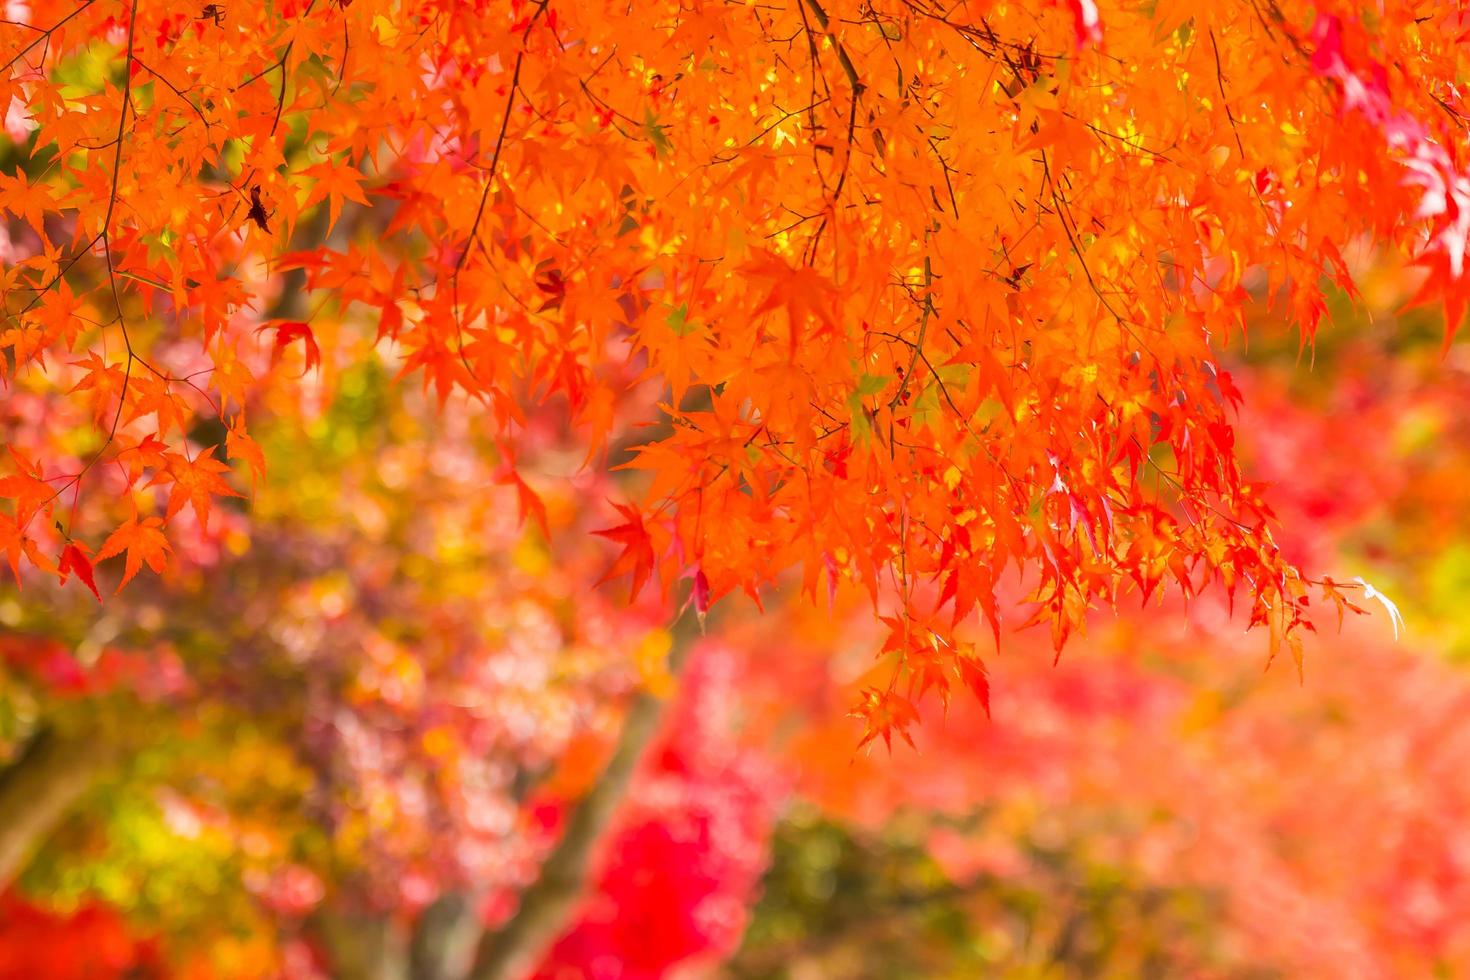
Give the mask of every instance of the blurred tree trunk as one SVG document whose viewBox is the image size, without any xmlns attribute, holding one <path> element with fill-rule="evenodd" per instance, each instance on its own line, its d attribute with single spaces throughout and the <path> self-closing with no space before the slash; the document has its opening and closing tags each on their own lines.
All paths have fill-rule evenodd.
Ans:
<svg viewBox="0 0 1470 980">
<path fill-rule="evenodd" d="M 327 908 L 314 915 L 313 930 L 328 951 L 335 980 L 519 980 L 530 975 L 568 926 L 585 889 L 595 849 L 608 830 L 646 750 L 659 731 L 667 701 L 640 690 L 631 700 L 612 754 L 598 781 L 568 811 L 564 832 L 542 864 L 537 878 L 522 892 L 516 912 L 496 929 L 488 932 L 479 920 L 484 897 L 473 891 L 443 896 L 425 910 L 407 933 L 388 917 L 366 917 Z M 675 622 L 667 668 L 677 678 L 696 638 L 695 616 L 685 615 Z"/>
<path fill-rule="evenodd" d="M 474 951 L 484 932 L 477 916 L 482 904 L 479 896 L 454 894 L 442 897 L 425 910 L 415 928 L 409 955 L 409 980 L 462 980 L 467 975 Z"/>
<path fill-rule="evenodd" d="M 656 732 L 662 715 L 663 701 L 646 693 L 637 694 L 624 722 L 618 745 L 602 776 L 570 813 L 564 833 L 541 867 L 539 877 L 523 892 L 517 912 L 500 928 L 485 935 L 478 945 L 468 980 L 519 980 L 531 972 L 565 928 L 586 884 L 591 856 L 627 789 L 642 753 Z"/>
<path fill-rule="evenodd" d="M 107 747 L 94 738 L 61 734 L 43 725 L 32 736 L 12 761 L 0 771 L 0 890 L 4 890 L 24 868 L 34 850 L 64 817 L 70 808 L 90 786 L 111 755 Z"/>
<path fill-rule="evenodd" d="M 367 914 L 356 914 L 335 909 L 319 911 L 313 918 L 314 931 L 328 950 L 331 960 L 331 976 L 336 980 L 402 980 L 409 975 L 402 933 L 390 917 Z"/>
<path fill-rule="evenodd" d="M 595 845 L 603 837 L 645 751 L 660 727 L 666 700 L 640 691 L 628 709 L 615 751 L 598 781 L 577 804 L 568 817 L 565 831 L 541 868 L 539 877 L 523 892 L 517 912 L 495 932 L 486 933 L 478 944 L 467 980 L 520 980 L 533 970 L 564 931 L 584 890 Z M 690 634 L 693 615 L 685 615 L 675 625 L 674 644 L 669 657 L 669 670 L 678 675 L 694 638 Z"/>
<path fill-rule="evenodd" d="M 477 920 L 480 903 L 471 897 L 457 896 L 442 900 L 427 910 L 417 926 L 409 953 L 410 980 L 519 980 L 531 974 L 567 927 L 587 884 L 593 854 L 627 792 L 638 764 L 661 726 L 666 700 L 641 691 L 632 699 L 612 755 L 600 778 L 569 812 L 564 832 L 542 865 L 538 877 L 522 893 L 517 911 L 495 931 L 483 931 Z M 669 671 L 677 676 L 694 641 L 694 616 L 686 615 L 674 625 L 674 643 L 669 658 Z"/>
</svg>

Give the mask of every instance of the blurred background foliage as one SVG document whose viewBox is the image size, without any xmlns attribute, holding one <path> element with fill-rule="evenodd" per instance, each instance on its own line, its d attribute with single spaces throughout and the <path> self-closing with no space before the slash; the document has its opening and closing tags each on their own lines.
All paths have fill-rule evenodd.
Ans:
<svg viewBox="0 0 1470 980">
<path fill-rule="evenodd" d="M 1125 870 L 1085 862 L 1079 841 L 1062 841 L 1057 848 L 1026 840 L 1024 872 L 1015 876 L 980 874 L 958 883 L 932 858 L 923 837 L 897 822 L 877 833 L 863 833 L 799 806 L 777 830 L 762 899 L 741 948 L 724 967 L 729 978 L 816 977 L 1041 977 L 1061 975 L 1135 977 L 1188 975 L 1211 957 L 1215 909 L 1207 892 L 1151 887 Z"/>
</svg>

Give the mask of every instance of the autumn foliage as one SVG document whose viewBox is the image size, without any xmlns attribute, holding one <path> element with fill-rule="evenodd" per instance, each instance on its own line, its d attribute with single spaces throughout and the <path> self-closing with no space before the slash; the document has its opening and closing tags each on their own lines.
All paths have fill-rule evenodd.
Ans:
<svg viewBox="0 0 1470 980">
<path fill-rule="evenodd" d="M 7 213 L 5 368 L 14 408 L 3 487 L 6 559 L 90 584 L 95 563 L 122 559 L 107 585 L 166 567 L 172 547 L 268 466 L 248 425 L 259 384 L 381 351 L 438 393 L 478 401 L 509 455 L 534 413 L 565 410 L 592 462 L 605 460 L 639 373 L 667 389 L 653 430 L 624 463 L 647 475 L 614 536 L 631 581 L 696 579 L 708 603 L 736 589 L 755 595 L 793 567 L 813 598 L 838 579 L 859 580 L 900 625 L 888 642 L 895 680 L 864 701 L 875 731 L 904 723 L 914 695 L 979 675 L 975 638 L 954 628 L 974 615 L 999 635 L 996 583 L 1009 565 L 1032 577 L 1031 609 L 1060 645 L 1094 606 L 1167 587 L 1187 595 L 1217 583 L 1298 656 L 1311 593 L 1349 602 L 1329 577 L 1282 560 L 1260 490 L 1238 468 L 1231 414 L 1239 394 L 1212 347 L 1241 337 L 1246 290 L 1262 291 L 1308 344 L 1319 326 L 1327 284 L 1353 289 L 1344 251 L 1369 235 L 1427 267 L 1420 298 L 1444 302 L 1452 335 L 1464 303 L 1465 181 L 1457 155 L 1461 15 L 1453 5 L 1400 4 L 1368 21 L 1331 5 L 987 5 L 953 14 L 922 3 L 646 6 L 317 2 L 175 9 L 155 2 L 38 4 L 8 28 L 4 102 L 14 145 L 0 198 Z"/>
</svg>

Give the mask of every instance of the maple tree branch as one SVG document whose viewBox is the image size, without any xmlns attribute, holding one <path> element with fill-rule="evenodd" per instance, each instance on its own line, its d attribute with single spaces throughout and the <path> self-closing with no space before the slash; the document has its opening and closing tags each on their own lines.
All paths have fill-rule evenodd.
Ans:
<svg viewBox="0 0 1470 980">
<path fill-rule="evenodd" d="M 1075 219 L 1065 198 L 1061 195 L 1049 165 L 1047 153 L 1043 148 L 1040 154 L 1044 177 L 1049 188 L 1054 207 L 1071 249 L 1079 264 L 1090 287 L 1102 305 L 1126 333 L 1146 349 L 1147 345 L 1138 336 L 1132 325 L 1132 321 L 1123 317 L 1112 304 L 1095 279 L 1085 257 L 1077 234 L 1073 228 Z"/>
<path fill-rule="evenodd" d="M 1222 104 L 1231 127 L 1235 142 L 1240 153 L 1242 161 L 1248 158 L 1238 130 L 1237 122 L 1229 102 L 1229 97 L 1225 90 L 1223 70 L 1218 46 L 1213 28 L 1208 33 L 1213 55 L 1217 85 L 1221 96 Z"/>
<path fill-rule="evenodd" d="M 343 26 L 343 52 L 338 71 L 338 79 L 330 94 L 334 97 L 345 80 L 345 73 L 350 53 L 350 39 L 347 20 L 344 7 Z"/>
<path fill-rule="evenodd" d="M 824 32 L 835 48 L 840 64 L 856 96 L 867 90 L 859 75 L 844 46 L 831 29 L 828 15 L 818 0 L 803 0 L 804 4 L 810 9 L 819 26 Z"/>
<path fill-rule="evenodd" d="M 96 0 L 85 0 L 78 8 L 58 21 L 49 28 L 40 31 L 39 35 L 29 44 L 22 48 L 0 69 L 0 73 L 8 73 L 12 67 L 38 45 L 44 43 L 49 43 L 52 34 L 91 6 Z"/>
<path fill-rule="evenodd" d="M 157 374 L 158 370 L 141 358 L 134 351 L 125 321 L 111 248 L 109 233 L 117 202 L 123 143 L 128 113 L 131 107 L 133 50 L 137 17 L 137 0 L 131 0 L 125 50 L 124 81 L 110 182 L 108 204 L 101 223 L 101 229 L 90 241 L 87 252 L 100 241 L 103 247 L 108 277 L 127 354 L 123 385 L 119 391 L 117 409 L 107 436 L 103 443 L 74 476 L 43 503 L 48 504 L 73 487 L 80 493 L 81 480 L 101 458 L 115 439 L 126 400 L 133 362 L 137 361 Z M 63 268 L 56 276 L 52 284 L 59 283 L 67 270 Z M 81 258 L 82 251 L 74 258 L 68 268 Z M 39 302 L 39 293 L 27 309 Z"/>
<path fill-rule="evenodd" d="M 801 17 L 807 43 L 811 73 L 809 107 L 807 111 L 811 137 L 813 166 L 815 173 L 826 191 L 826 180 L 821 170 L 817 155 L 822 145 L 818 136 L 820 130 L 817 123 L 815 108 L 818 103 L 818 95 L 817 90 L 819 81 L 827 93 L 822 101 L 828 101 L 831 97 L 831 89 L 820 69 L 820 58 L 815 37 L 808 19 L 806 5 L 798 3 L 796 8 Z"/>
<path fill-rule="evenodd" d="M 478 917 L 480 895 L 472 895 L 451 894 L 443 896 L 424 910 L 414 928 L 408 951 L 407 975 L 412 980 L 457 980 L 467 975 L 469 959 L 484 932 Z"/>
<path fill-rule="evenodd" d="M 932 295 L 932 283 L 933 279 L 931 259 L 925 254 L 923 266 L 924 278 L 924 294 L 921 306 L 921 314 L 918 335 L 912 347 L 910 360 L 899 389 L 889 404 L 890 411 L 902 402 L 908 391 L 914 371 L 921 356 L 930 317 L 934 310 Z"/>
<path fill-rule="evenodd" d="M 130 59 L 167 87 L 181 101 L 189 107 L 204 125 L 207 132 L 211 127 L 209 120 L 205 117 L 201 108 L 192 101 L 169 79 L 134 55 Z"/>
<path fill-rule="evenodd" d="M 935 138 L 931 137 L 927 142 L 936 159 L 940 163 L 952 213 L 957 221 L 961 217 L 952 181 L 950 175 L 954 170 L 945 159 L 936 144 Z"/>
<path fill-rule="evenodd" d="M 405 957 L 390 922 L 386 917 L 321 910 L 312 919 L 315 933 L 328 950 L 331 960 L 331 976 L 337 980 L 395 980 L 407 976 Z"/>
<path fill-rule="evenodd" d="M 1241 160 L 1246 161 L 1248 157 L 1240 135 L 1237 120 L 1230 105 L 1229 96 L 1226 91 L 1222 64 L 1219 49 L 1213 28 L 1208 32 L 1213 54 L 1217 84 L 1221 97 L 1223 107 L 1232 130 L 1234 140 L 1241 155 Z M 1253 180 L 1248 183 L 1269 224 L 1274 227 L 1275 222 L 1256 182 Z"/>
<path fill-rule="evenodd" d="M 478 238 L 478 232 L 489 197 L 496 178 L 500 159 L 505 145 L 510 119 L 520 84 L 520 77 L 526 53 L 526 45 L 532 28 L 547 8 L 550 0 L 541 0 L 535 12 L 529 19 L 522 34 L 522 42 L 514 63 L 504 111 L 492 156 L 486 171 L 485 183 L 469 233 L 451 274 L 452 307 L 458 342 L 458 351 L 461 362 L 472 379 L 478 377 L 466 357 L 459 301 L 459 282 L 461 273 Z"/>
<path fill-rule="evenodd" d="M 802 0 L 836 51 L 838 59 L 849 84 L 852 94 L 846 127 L 846 148 L 841 169 L 832 196 L 831 210 L 834 215 L 846 183 L 854 150 L 853 142 L 856 126 L 858 101 L 867 88 L 856 69 L 845 47 L 830 27 L 830 20 L 819 0 Z M 815 263 L 821 239 L 829 223 L 829 216 L 823 214 L 807 250 L 805 262 L 809 265 Z M 816 48 L 808 27 L 808 39 L 812 49 L 813 64 L 816 64 Z M 875 141 L 881 140 L 881 133 L 875 130 Z"/>
<path fill-rule="evenodd" d="M 48 727 L 41 727 L 25 744 L 15 759 L 0 771 L 0 892 L 23 870 L 35 846 L 58 824 L 78 798 L 90 787 L 94 778 L 108 759 L 107 754 L 95 739 L 61 735 Z"/>
<path fill-rule="evenodd" d="M 544 862 L 537 880 L 524 891 L 517 912 L 497 930 L 486 934 L 479 943 L 467 980 L 516 980 L 532 971 L 566 926 L 586 884 L 594 848 L 609 827 L 618 805 L 626 794 L 639 761 L 658 730 L 667 701 L 641 690 L 630 704 L 613 754 L 595 785 L 578 801 L 567 818 L 565 831 Z M 681 670 L 693 641 L 693 616 L 681 615 L 674 629 L 674 644 L 669 656 L 668 671 L 676 676 Z"/>
</svg>

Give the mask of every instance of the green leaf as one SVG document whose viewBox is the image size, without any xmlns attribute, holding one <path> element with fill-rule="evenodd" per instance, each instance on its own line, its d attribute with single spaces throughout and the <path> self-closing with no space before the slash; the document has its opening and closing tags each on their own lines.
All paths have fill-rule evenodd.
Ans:
<svg viewBox="0 0 1470 980">
<path fill-rule="evenodd" d="M 650 109 L 645 109 L 645 129 L 650 139 L 653 143 L 660 157 L 665 157 L 671 154 L 674 148 L 666 133 L 664 128 L 658 121 Z"/>
<path fill-rule="evenodd" d="M 893 376 L 879 376 L 864 374 L 859 378 L 857 390 L 858 396 L 871 396 L 881 394 L 893 379 Z"/>
<path fill-rule="evenodd" d="M 986 427 L 994 420 L 1004 414 L 1004 404 L 998 400 L 993 398 L 986 398 L 979 405 L 971 420 L 971 424 L 982 429 Z"/>
<path fill-rule="evenodd" d="M 863 403 L 860 394 L 855 392 L 848 398 L 847 403 L 850 413 L 850 430 L 852 439 L 855 444 L 860 446 L 865 445 L 871 440 L 872 428 L 866 407 Z"/>
<path fill-rule="evenodd" d="M 911 421 L 913 425 L 921 427 L 928 426 L 937 422 L 942 418 L 940 395 L 938 385 L 930 384 L 924 388 L 909 406 Z"/>
<path fill-rule="evenodd" d="M 940 381 L 948 388 L 964 388 L 968 383 L 971 372 L 971 366 L 967 364 L 950 364 L 940 366 L 935 369 L 935 373 Z"/>
<path fill-rule="evenodd" d="M 667 326 L 679 336 L 683 337 L 701 328 L 700 323 L 688 321 L 688 304 L 686 303 L 671 309 L 665 320 Z"/>
</svg>

